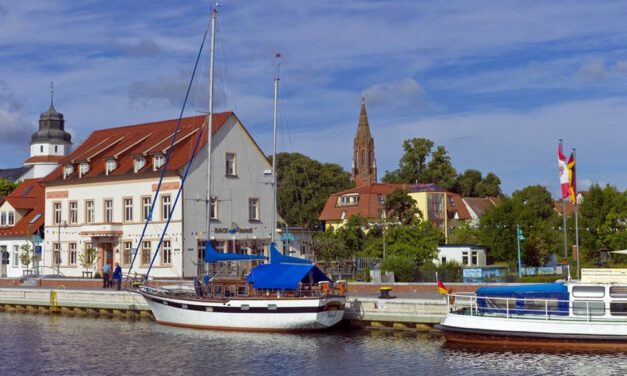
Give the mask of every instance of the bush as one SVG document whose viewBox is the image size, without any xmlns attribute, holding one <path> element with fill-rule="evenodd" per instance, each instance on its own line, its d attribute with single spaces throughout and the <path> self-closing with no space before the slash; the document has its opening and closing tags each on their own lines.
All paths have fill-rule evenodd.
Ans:
<svg viewBox="0 0 627 376">
<path fill-rule="evenodd" d="M 460 263 L 452 261 L 437 265 L 430 261 L 428 261 L 419 268 L 419 275 L 418 280 L 425 282 L 434 282 L 437 271 L 438 279 L 444 282 L 463 282 L 463 270 Z"/>
<path fill-rule="evenodd" d="M 415 263 L 413 259 L 406 256 L 392 255 L 384 259 L 381 264 L 381 271 L 383 272 L 390 271 L 394 272 L 395 279 L 399 282 L 411 282 L 415 280 L 414 276 L 416 269 Z"/>
</svg>

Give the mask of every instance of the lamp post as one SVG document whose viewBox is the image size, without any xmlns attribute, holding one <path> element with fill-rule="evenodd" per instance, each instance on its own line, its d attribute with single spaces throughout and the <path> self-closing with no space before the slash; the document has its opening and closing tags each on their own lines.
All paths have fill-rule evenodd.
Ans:
<svg viewBox="0 0 627 376">
<path fill-rule="evenodd" d="M 522 272 L 521 253 L 521 243 L 520 245 L 521 240 L 524 240 L 524 236 L 522 230 L 519 225 L 516 225 L 516 231 L 517 245 L 518 265 L 518 270 L 519 278 L 523 277 L 522 276 Z"/>
</svg>

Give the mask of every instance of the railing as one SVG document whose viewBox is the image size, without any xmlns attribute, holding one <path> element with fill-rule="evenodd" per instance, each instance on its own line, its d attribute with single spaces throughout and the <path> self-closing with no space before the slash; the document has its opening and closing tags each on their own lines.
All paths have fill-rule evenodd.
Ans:
<svg viewBox="0 0 627 376">
<path fill-rule="evenodd" d="M 582 319 L 588 322 L 606 320 L 609 316 L 615 319 L 627 321 L 627 311 L 612 311 L 603 300 L 585 300 L 575 301 L 550 299 L 491 297 L 482 297 L 471 294 L 465 294 L 451 293 L 446 296 L 447 306 L 447 311 L 453 314 L 476 316 L 484 316 L 501 317 L 513 319 L 520 318 L 534 318 L 548 320 L 558 317 L 566 317 L 570 320 Z"/>
</svg>

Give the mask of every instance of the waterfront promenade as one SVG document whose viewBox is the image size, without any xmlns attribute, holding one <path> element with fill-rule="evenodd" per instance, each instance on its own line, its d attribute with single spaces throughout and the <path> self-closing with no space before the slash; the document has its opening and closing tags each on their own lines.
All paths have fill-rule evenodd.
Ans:
<svg viewBox="0 0 627 376">
<path fill-rule="evenodd" d="M 103 289 L 101 280 L 93 279 L 59 278 L 41 279 L 0 279 L 0 311 L 72 315 L 114 316 L 134 318 L 152 318 L 150 311 L 143 297 L 131 290 L 117 291 L 113 289 Z M 446 302 L 437 292 L 436 283 L 408 283 L 382 284 L 357 282 L 349 284 L 349 292 L 344 321 L 351 326 L 398 329 L 421 329 L 428 325 L 440 322 L 446 313 Z M 457 292 L 466 292 L 473 291 L 479 286 L 463 284 L 449 284 Z M 163 283 L 177 284 L 179 281 L 159 281 Z M 391 298 L 382 297 L 381 287 L 387 292 L 383 293 Z"/>
</svg>

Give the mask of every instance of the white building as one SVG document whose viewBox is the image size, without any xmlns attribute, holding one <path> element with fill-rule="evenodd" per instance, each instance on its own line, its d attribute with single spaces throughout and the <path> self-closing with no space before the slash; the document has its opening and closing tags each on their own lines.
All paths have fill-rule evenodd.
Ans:
<svg viewBox="0 0 627 376">
<path fill-rule="evenodd" d="M 28 246 L 32 253 L 38 244 L 44 223 L 44 188 L 39 183 L 39 179 L 26 179 L 18 187 L 0 202 L 0 260 L 4 260 L 0 265 L 0 277 L 20 277 L 28 273 L 36 273 L 38 269 L 37 261 L 30 262 L 27 266 L 21 262 L 20 256 L 23 252 L 23 246 Z"/>
<path fill-rule="evenodd" d="M 86 272 L 100 272 L 103 264 L 120 263 L 125 270 L 145 274 L 152 262 L 151 277 L 171 278 L 196 276 L 203 263 L 207 223 L 207 158 L 206 115 L 182 119 L 159 192 L 157 188 L 178 120 L 171 120 L 95 131 L 73 152 L 61 161 L 61 165 L 43 180 L 46 190 L 44 265 L 56 268 L 65 276 L 81 276 Z M 228 113 L 214 114 L 213 123 L 211 193 L 211 238 L 215 248 L 232 252 L 260 252 L 262 244 L 266 245 L 275 226 L 271 224 L 272 177 L 263 173 L 271 167 L 266 157 L 234 114 Z M 80 264 L 81 255 L 89 248 L 97 249 L 96 265 L 86 268 Z M 200 133 L 202 134 L 195 158 L 191 163 L 185 185 L 182 180 Z M 150 221 L 144 226 L 154 203 L 154 210 Z M 180 191 L 180 196 L 174 210 L 171 214 Z"/>
<path fill-rule="evenodd" d="M 439 264 L 454 261 L 460 264 L 464 267 L 469 266 L 486 266 L 487 261 L 486 248 L 481 246 L 471 245 L 441 245 L 437 247 L 439 251 L 438 259 L 433 260 L 435 264 Z"/>
</svg>

